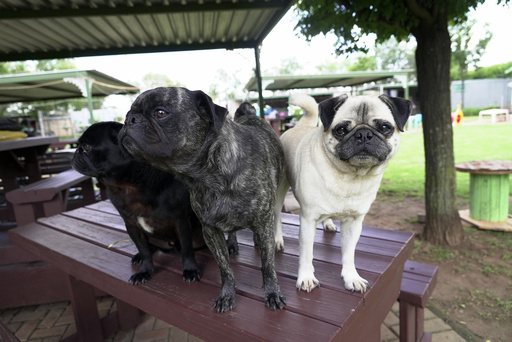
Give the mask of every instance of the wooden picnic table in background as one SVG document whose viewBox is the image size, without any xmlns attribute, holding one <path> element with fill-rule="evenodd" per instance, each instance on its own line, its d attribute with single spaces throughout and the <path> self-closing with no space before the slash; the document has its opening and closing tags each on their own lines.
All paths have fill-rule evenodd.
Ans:
<svg viewBox="0 0 512 342">
<path fill-rule="evenodd" d="M 59 138 L 56 136 L 49 136 L 45 137 L 31 137 L 14 140 L 0 141 L 0 179 L 1 179 L 4 193 L 18 188 L 18 177 L 27 177 L 28 183 L 32 183 L 41 179 L 41 171 L 38 157 L 44 154 L 52 143 L 58 142 Z M 0 220 L 14 221 L 15 219 L 12 206 L 7 202 L 7 209 L 0 211 Z"/>
</svg>

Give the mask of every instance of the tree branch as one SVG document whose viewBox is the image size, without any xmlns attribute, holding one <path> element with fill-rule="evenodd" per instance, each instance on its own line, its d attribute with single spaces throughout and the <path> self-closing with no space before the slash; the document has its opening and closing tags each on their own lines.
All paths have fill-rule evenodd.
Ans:
<svg viewBox="0 0 512 342">
<path fill-rule="evenodd" d="M 420 6 L 416 0 L 405 0 L 406 3 L 411 12 L 417 16 L 423 21 L 424 21 L 428 24 L 432 23 L 434 22 L 434 18 L 429 11 Z"/>
</svg>

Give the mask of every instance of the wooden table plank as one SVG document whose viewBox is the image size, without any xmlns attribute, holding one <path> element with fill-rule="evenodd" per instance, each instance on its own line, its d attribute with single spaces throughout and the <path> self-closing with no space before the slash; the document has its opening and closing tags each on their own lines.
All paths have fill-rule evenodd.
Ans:
<svg viewBox="0 0 512 342">
<path fill-rule="evenodd" d="M 92 209 L 88 207 L 84 207 L 62 213 L 62 215 L 79 219 L 85 222 L 89 222 L 95 224 L 100 225 L 106 228 L 126 232 L 126 227 L 124 221 L 117 211 L 114 213 L 109 210 L 106 211 L 100 211 Z M 109 209 L 110 207 L 104 209 Z"/>
</svg>

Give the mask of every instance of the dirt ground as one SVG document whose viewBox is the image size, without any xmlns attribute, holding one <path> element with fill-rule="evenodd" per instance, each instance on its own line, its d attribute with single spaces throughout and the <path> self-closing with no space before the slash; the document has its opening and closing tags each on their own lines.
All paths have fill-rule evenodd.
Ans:
<svg viewBox="0 0 512 342">
<path fill-rule="evenodd" d="M 439 277 L 429 307 L 469 341 L 511 341 L 512 334 L 512 233 L 484 231 L 465 224 L 465 239 L 458 247 L 438 247 L 422 240 L 423 225 L 418 219 L 419 215 L 426 213 L 423 199 L 408 198 L 399 200 L 387 195 L 379 194 L 364 222 L 365 225 L 415 232 L 416 236 L 415 247 L 412 258 L 414 260 L 439 266 Z M 467 200 L 460 200 L 459 210 L 468 208 Z"/>
</svg>

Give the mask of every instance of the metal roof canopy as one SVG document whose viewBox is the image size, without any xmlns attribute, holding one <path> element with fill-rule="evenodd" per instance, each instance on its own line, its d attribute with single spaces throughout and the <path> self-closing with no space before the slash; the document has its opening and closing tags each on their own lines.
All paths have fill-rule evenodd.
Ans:
<svg viewBox="0 0 512 342">
<path fill-rule="evenodd" d="M 255 52 L 257 79 L 261 77 L 259 61 L 259 48 L 263 40 L 296 0 L 92 0 L 76 0 L 67 2 L 59 0 L 10 0 L 0 2 L 0 61 L 12 61 L 36 59 L 51 59 L 106 55 L 194 50 L 223 48 L 227 49 L 246 48 L 253 48 Z M 262 96 L 260 91 L 260 103 L 262 103 Z"/>
<path fill-rule="evenodd" d="M 69 70 L 65 71 L 46 72 L 26 74 L 0 75 L 0 104 L 12 103 L 75 98 L 82 97 L 86 97 L 91 121 L 94 122 L 92 96 L 105 96 L 115 94 L 135 94 L 139 92 L 139 88 L 102 73 L 95 70 Z"/>
<path fill-rule="evenodd" d="M 263 89 L 274 91 L 279 90 L 302 89 L 327 88 L 349 86 L 354 86 L 364 84 L 394 77 L 400 80 L 404 89 L 408 89 L 409 77 L 415 70 L 402 70 L 400 71 L 378 71 L 350 72 L 338 74 L 318 75 L 295 75 L 273 76 L 262 76 L 262 82 L 267 84 Z M 244 88 L 249 91 L 257 91 L 257 81 L 255 77 L 252 77 Z"/>
<path fill-rule="evenodd" d="M 0 2 L 0 61 L 12 61 L 32 59 L 47 59 L 120 54 L 193 50 L 224 48 L 228 49 L 243 48 L 253 48 L 259 45 L 296 0 L 130 0 L 77 0 L 68 2 L 59 0 L 12 0 Z"/>
<path fill-rule="evenodd" d="M 45 72 L 38 73 L 22 74 L 0 75 L 0 104 L 60 99 L 64 99 L 93 96 L 105 96 L 115 94 L 135 94 L 139 92 L 139 88 L 102 73 L 95 70 L 69 70 L 65 71 Z"/>
</svg>

